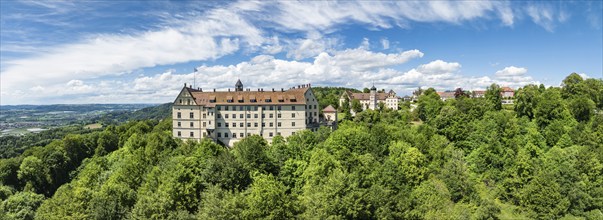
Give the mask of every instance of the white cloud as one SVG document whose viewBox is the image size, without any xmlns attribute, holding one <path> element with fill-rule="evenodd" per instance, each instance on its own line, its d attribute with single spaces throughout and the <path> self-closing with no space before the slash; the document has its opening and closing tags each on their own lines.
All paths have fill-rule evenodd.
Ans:
<svg viewBox="0 0 603 220">
<path fill-rule="evenodd" d="M 360 49 L 369 50 L 370 48 L 370 44 L 368 38 L 363 38 L 363 40 L 359 46 L 358 48 Z"/>
<path fill-rule="evenodd" d="M 505 67 L 505 68 L 496 72 L 495 75 L 498 77 L 502 77 L 519 76 L 523 75 L 528 72 L 526 68 L 511 66 L 508 67 Z"/>
<path fill-rule="evenodd" d="M 567 12 L 563 10 L 555 8 L 551 5 L 547 4 L 532 4 L 526 7 L 526 11 L 527 15 L 531 18 L 533 22 L 541 26 L 549 32 L 553 32 L 555 28 L 558 23 L 562 23 L 568 20 L 571 15 Z"/>
<path fill-rule="evenodd" d="M 505 25 L 513 25 L 513 16 L 508 4 L 502 2 L 480 1 L 408 1 L 357 1 L 330 2 L 320 1 L 304 2 L 303 4 L 293 1 L 281 1 L 276 8 L 279 12 L 274 16 L 268 16 L 267 18 L 279 24 L 279 28 L 290 30 L 306 31 L 311 30 L 332 31 L 335 25 L 351 21 L 358 22 L 378 28 L 389 28 L 395 26 L 405 27 L 409 21 L 422 22 L 442 22 L 457 23 L 478 18 L 488 18 L 491 13 L 499 16 Z"/>
<path fill-rule="evenodd" d="M 390 45 L 390 43 L 388 39 L 387 38 L 383 38 L 382 40 L 381 38 L 381 44 L 384 50 L 385 50 L 389 49 Z"/>
<path fill-rule="evenodd" d="M 34 79 L 49 85 L 65 83 L 76 77 L 82 79 L 92 79 L 105 76 L 120 75 L 142 67 L 148 67 L 186 62 L 194 60 L 210 60 L 235 52 L 244 44 L 251 47 L 263 44 L 262 31 L 252 25 L 240 15 L 248 8 L 254 9 L 253 5 L 243 2 L 224 9 L 216 9 L 185 23 L 177 27 L 167 27 L 160 30 L 133 34 L 100 35 L 72 44 L 63 45 L 48 50 L 44 55 L 2 62 L 9 65 L 3 67 L 1 75 L 2 79 L 1 86 L 3 101 L 17 101 L 7 97 L 21 85 L 30 83 Z"/>
<path fill-rule="evenodd" d="M 495 82 L 502 86 L 506 86 L 514 88 L 520 87 L 527 84 L 539 84 L 539 82 L 534 80 L 531 76 L 527 75 L 528 69 L 521 67 L 509 66 L 495 72 Z"/>
</svg>

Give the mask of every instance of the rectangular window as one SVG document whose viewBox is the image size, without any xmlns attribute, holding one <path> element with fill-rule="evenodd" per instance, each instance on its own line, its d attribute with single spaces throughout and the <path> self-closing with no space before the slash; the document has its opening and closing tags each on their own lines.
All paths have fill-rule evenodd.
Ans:
<svg viewBox="0 0 603 220">
<path fill-rule="evenodd" d="M 281 110 L 282 109 L 281 106 L 277 106 L 277 110 Z"/>
<path fill-rule="evenodd" d="M 236 123 L 233 122 L 232 125 L 232 127 L 236 127 Z"/>
<path fill-rule="evenodd" d="M 254 118 L 258 118 L 258 114 L 254 114 Z"/>
<path fill-rule="evenodd" d="M 295 118 L 295 113 L 292 113 L 291 116 L 293 118 Z"/>
<path fill-rule="evenodd" d="M 224 135 L 225 138 L 228 138 L 229 136 L 228 132 L 225 132 Z"/>
<path fill-rule="evenodd" d="M 177 122 L 177 126 L 180 127 L 181 127 L 181 122 Z"/>
<path fill-rule="evenodd" d="M 225 106 L 225 111 L 228 111 L 229 110 L 229 106 Z M 226 134 L 225 137 L 227 137 Z"/>
<path fill-rule="evenodd" d="M 243 138 L 241 137 L 244 137 L 244 133 L 241 133 L 240 132 L 239 137 Z"/>
<path fill-rule="evenodd" d="M 291 106 L 292 110 L 295 110 L 296 106 L 292 106 L 292 108 Z"/>
<path fill-rule="evenodd" d="M 217 127 L 221 127 L 221 123 L 219 121 L 217 124 Z"/>
<path fill-rule="evenodd" d="M 314 112 L 314 116 L 317 116 L 317 112 Z"/>
<path fill-rule="evenodd" d="M 251 133 L 247 133 L 247 137 L 251 136 Z"/>
<path fill-rule="evenodd" d="M 273 137 L 273 133 L 271 131 L 269 134 L 269 137 Z"/>
<path fill-rule="evenodd" d="M 251 123 L 249 121 L 247 124 L 247 127 L 251 127 Z"/>
<path fill-rule="evenodd" d="M 244 118 L 244 114 L 240 114 L 240 116 L 239 114 L 240 118 Z"/>
<path fill-rule="evenodd" d="M 262 122 L 262 127 L 265 127 L 265 122 Z"/>
<path fill-rule="evenodd" d="M 273 113 L 269 114 L 269 118 L 273 118 L 273 114 L 271 114 Z"/>
<path fill-rule="evenodd" d="M 190 122 L 190 127 L 194 127 L 194 123 L 192 122 Z"/>
<path fill-rule="evenodd" d="M 295 127 L 295 122 L 292 122 L 292 125 L 290 126 Z"/>
<path fill-rule="evenodd" d="M 269 127 L 273 127 L 273 122 L 270 122 L 269 125 Z"/>
<path fill-rule="evenodd" d="M 221 114 L 217 114 L 217 118 L 221 118 Z"/>
<path fill-rule="evenodd" d="M 265 118 L 265 114 L 262 114 L 262 118 Z"/>
<path fill-rule="evenodd" d="M 317 109 L 317 105 L 314 105 L 314 109 Z"/>
<path fill-rule="evenodd" d="M 235 138 L 236 138 L 236 133 L 233 133 L 232 137 Z"/>
<path fill-rule="evenodd" d="M 247 118 L 251 118 L 251 114 L 247 114 L 247 116 L 246 114 Z"/>
<path fill-rule="evenodd" d="M 206 122 L 203 122 L 203 127 L 206 127 Z"/>
<path fill-rule="evenodd" d="M 269 110 L 274 110 L 274 106 L 269 106 Z"/>
<path fill-rule="evenodd" d="M 243 106 L 239 106 L 239 110 L 242 111 L 243 111 Z"/>
<path fill-rule="evenodd" d="M 224 115 L 225 118 L 229 118 L 229 115 L 227 114 Z"/>
<path fill-rule="evenodd" d="M 277 122 L 277 127 L 281 127 L 281 122 Z"/>
<path fill-rule="evenodd" d="M 262 106 L 262 110 L 266 111 L 264 110 L 266 110 L 266 106 Z"/>
<path fill-rule="evenodd" d="M 258 123 L 256 121 L 254 124 L 254 127 L 258 127 Z"/>
<path fill-rule="evenodd" d="M 181 112 L 177 112 L 177 118 L 181 118 Z"/>
<path fill-rule="evenodd" d="M 239 125 L 241 126 L 239 127 L 244 127 L 244 123 L 241 122 Z"/>
<path fill-rule="evenodd" d="M 280 136 L 281 136 L 281 132 L 277 132 L 277 135 Z"/>
<path fill-rule="evenodd" d="M 232 117 L 233 119 L 236 118 L 236 114 L 232 114 Z"/>
<path fill-rule="evenodd" d="M 281 113 L 278 113 L 277 116 L 277 118 L 281 118 Z"/>
<path fill-rule="evenodd" d="M 206 114 L 204 112 L 202 116 L 203 118 L 204 120 L 206 118 Z"/>
<path fill-rule="evenodd" d="M 225 125 L 225 127 L 229 127 L 229 123 L 226 122 Z"/>
<path fill-rule="evenodd" d="M 221 106 L 217 106 L 217 110 L 221 110 Z"/>
<path fill-rule="evenodd" d="M 190 137 L 194 137 L 194 132 L 190 132 Z"/>
<path fill-rule="evenodd" d="M 179 137 L 181 137 L 181 132 L 179 130 L 177 133 L 178 138 Z"/>
<path fill-rule="evenodd" d="M 219 131 L 217 134 L 218 139 L 219 138 L 221 138 L 221 133 Z"/>
<path fill-rule="evenodd" d="M 247 106 L 246 109 L 248 111 L 252 110 L 251 109 L 251 106 Z"/>
</svg>

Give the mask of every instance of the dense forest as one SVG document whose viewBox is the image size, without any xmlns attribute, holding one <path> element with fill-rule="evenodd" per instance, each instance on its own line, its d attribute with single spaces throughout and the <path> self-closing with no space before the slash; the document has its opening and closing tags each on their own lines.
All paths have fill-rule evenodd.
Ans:
<svg viewBox="0 0 603 220">
<path fill-rule="evenodd" d="M 19 156 L 0 160 L 0 219 L 310 219 L 603 219 L 603 80 L 584 79 L 577 74 L 572 74 L 563 81 L 563 88 L 528 85 L 516 91 L 515 105 L 512 110 L 501 106 L 500 86 L 493 85 L 488 88 L 485 98 L 467 98 L 461 95 L 454 100 L 441 101 L 434 89 L 427 89 L 419 98 L 416 109 L 363 111 L 350 120 L 343 120 L 335 132 L 323 127 L 316 132 L 304 131 L 286 138 L 276 136 L 270 144 L 257 135 L 245 138 L 232 148 L 225 148 L 210 141 L 186 142 L 171 137 L 171 119 L 134 121 L 86 134 L 72 134 L 41 147 L 30 148 Z"/>
</svg>

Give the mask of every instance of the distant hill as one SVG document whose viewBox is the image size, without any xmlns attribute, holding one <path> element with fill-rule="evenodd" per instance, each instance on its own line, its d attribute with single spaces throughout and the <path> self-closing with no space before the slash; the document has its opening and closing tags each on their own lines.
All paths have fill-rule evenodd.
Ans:
<svg viewBox="0 0 603 220">
<path fill-rule="evenodd" d="M 105 114 L 101 117 L 98 121 L 104 124 L 118 124 L 122 122 L 140 120 L 161 120 L 170 117 L 172 107 L 172 103 L 160 104 L 160 105 L 143 108 L 135 111 L 116 111 Z"/>
</svg>

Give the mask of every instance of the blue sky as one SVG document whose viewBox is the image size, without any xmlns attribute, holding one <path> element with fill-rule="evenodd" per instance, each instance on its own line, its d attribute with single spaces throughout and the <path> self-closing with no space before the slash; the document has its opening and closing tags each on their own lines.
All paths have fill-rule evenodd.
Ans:
<svg viewBox="0 0 603 220">
<path fill-rule="evenodd" d="M 466 89 L 483 89 L 492 83 L 517 88 L 530 83 L 558 86 L 563 78 L 574 71 L 588 77 L 603 78 L 603 5 L 601 1 L 533 1 L 391 1 L 298 2 L 294 1 L 267 2 L 165 1 L 0 1 L 0 56 L 1 105 L 20 104 L 93 103 L 159 103 L 172 101 L 184 83 L 195 83 L 195 87 L 224 89 L 233 87 L 239 77 L 248 88 L 286 88 L 299 84 L 311 83 L 320 86 L 370 87 L 374 83 L 378 88 L 393 89 L 401 95 L 409 94 L 418 87 L 433 87 L 439 90 Z"/>
</svg>

